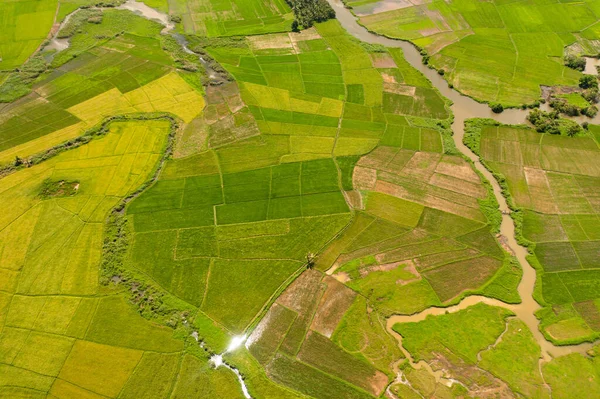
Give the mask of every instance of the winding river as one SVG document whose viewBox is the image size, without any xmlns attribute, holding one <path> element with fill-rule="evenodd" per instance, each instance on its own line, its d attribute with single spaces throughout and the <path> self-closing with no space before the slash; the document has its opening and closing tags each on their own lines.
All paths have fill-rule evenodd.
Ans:
<svg viewBox="0 0 600 399">
<path fill-rule="evenodd" d="M 452 126 L 454 143 L 459 151 L 473 161 L 475 166 L 492 185 L 494 194 L 499 204 L 499 208 L 503 215 L 500 231 L 504 237 L 509 248 L 513 251 L 523 270 L 523 275 L 518 288 L 522 303 L 513 305 L 483 296 L 468 296 L 457 305 L 446 308 L 432 307 L 414 315 L 394 315 L 387 320 L 387 330 L 399 340 L 400 347 L 413 366 L 418 368 L 425 367 L 439 379 L 439 373 L 434 373 L 425 362 L 414 363 L 410 355 L 402 346 L 402 337 L 391 328 L 395 323 L 418 322 L 430 315 L 439 315 L 458 311 L 479 303 L 484 303 L 509 309 L 529 327 L 541 349 L 542 361 L 548 361 L 554 357 L 576 352 L 584 353 L 591 348 L 591 344 L 564 346 L 557 346 L 546 340 L 539 328 L 539 322 L 534 314 L 541 306 L 532 298 L 536 280 L 536 272 L 526 259 L 528 253 L 527 249 L 516 242 L 515 235 L 515 226 L 510 216 L 510 210 L 498 184 L 494 177 L 481 163 L 478 156 L 463 144 L 464 130 L 464 120 L 471 118 L 490 118 L 505 124 L 525 124 L 528 110 L 508 109 L 500 114 L 494 114 L 487 105 L 479 103 L 449 87 L 447 82 L 436 71 L 424 65 L 419 51 L 409 42 L 391 39 L 371 33 L 357 22 L 355 17 L 343 4 L 340 0 L 327 0 L 335 10 L 337 19 L 349 33 L 363 42 L 379 44 L 389 47 L 402 49 L 406 60 L 416 69 L 423 73 L 442 94 L 453 102 L 451 109 L 454 115 L 454 120 Z M 579 121 L 600 122 L 600 115 L 593 119 L 574 119 Z"/>
</svg>

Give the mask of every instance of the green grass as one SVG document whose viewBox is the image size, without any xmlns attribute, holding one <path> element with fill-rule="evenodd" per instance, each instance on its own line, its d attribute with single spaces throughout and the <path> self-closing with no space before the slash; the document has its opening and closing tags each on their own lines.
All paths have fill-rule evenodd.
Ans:
<svg viewBox="0 0 600 399">
<path fill-rule="evenodd" d="M 544 365 L 542 368 L 545 379 L 552 389 L 553 397 L 560 398 L 566 398 L 581 395 L 587 396 L 600 394 L 600 386 L 598 383 L 598 363 L 596 357 L 590 359 L 578 354 L 571 354 L 566 356 L 559 358 L 552 362 Z M 572 381 L 577 381 L 577 384 L 571 384 Z"/>
<path fill-rule="evenodd" d="M 478 304 L 455 313 L 438 316 L 430 316 L 423 321 L 416 323 L 403 323 L 394 325 L 394 330 L 403 336 L 403 346 L 412 354 L 415 359 L 432 360 L 437 352 L 447 356 L 451 362 L 462 361 L 472 365 L 477 362 L 477 354 L 495 342 L 497 337 L 504 331 L 506 318 L 512 314 L 507 310 L 482 304 Z M 472 337 L 465 341 L 464 336 Z"/>
<path fill-rule="evenodd" d="M 506 381 L 512 389 L 530 398 L 542 398 L 547 397 L 548 392 L 543 386 L 543 380 L 540 374 L 539 363 L 540 349 L 528 328 L 523 322 L 517 319 L 510 319 L 508 323 L 507 329 L 504 333 L 501 341 L 492 348 L 482 352 L 480 366 Z M 519 353 L 520 362 L 516 363 L 512 360 L 514 353 Z"/>
</svg>

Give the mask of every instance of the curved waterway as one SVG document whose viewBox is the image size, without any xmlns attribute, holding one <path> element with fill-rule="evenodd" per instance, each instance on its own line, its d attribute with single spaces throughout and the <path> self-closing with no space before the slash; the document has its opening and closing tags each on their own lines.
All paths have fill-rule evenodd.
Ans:
<svg viewBox="0 0 600 399">
<path fill-rule="evenodd" d="M 464 120 L 471 118 L 489 118 L 505 124 L 525 124 L 528 110 L 508 109 L 500 114 L 493 113 L 488 105 L 479 103 L 449 87 L 447 82 L 434 70 L 423 64 L 420 52 L 409 42 L 387 38 L 372 33 L 358 23 L 355 16 L 346 8 L 340 0 L 327 0 L 336 12 L 336 16 L 341 25 L 353 36 L 364 42 L 402 49 L 406 60 L 416 69 L 423 73 L 442 94 L 453 102 L 451 109 L 454 115 L 454 120 L 452 126 L 454 143 L 459 151 L 473 161 L 474 165 L 492 185 L 494 194 L 499 204 L 499 208 L 502 213 L 501 233 L 505 238 L 506 245 L 510 248 L 523 268 L 523 276 L 517 288 L 523 303 L 514 305 L 482 296 L 468 296 L 457 305 L 445 308 L 432 307 L 414 315 L 394 315 L 387 320 L 387 330 L 399 340 L 400 347 L 413 366 L 418 368 L 425 367 L 438 378 L 440 373 L 434 373 L 426 362 L 414 363 L 410 355 L 402 346 L 402 337 L 392 329 L 394 324 L 399 323 L 423 321 L 427 316 L 456 312 L 479 303 L 484 303 L 509 309 L 528 326 L 541 348 L 542 360 L 547 361 L 554 357 L 576 352 L 584 353 L 591 348 L 591 344 L 564 346 L 557 346 L 546 340 L 539 328 L 539 322 L 534 314 L 541 306 L 532 298 L 536 280 L 536 272 L 526 259 L 528 253 L 527 249 L 516 242 L 514 221 L 509 216 L 510 210 L 498 183 L 491 173 L 482 165 L 477 155 L 464 145 Z M 593 120 L 588 118 L 580 121 L 600 122 L 600 116 Z"/>
</svg>

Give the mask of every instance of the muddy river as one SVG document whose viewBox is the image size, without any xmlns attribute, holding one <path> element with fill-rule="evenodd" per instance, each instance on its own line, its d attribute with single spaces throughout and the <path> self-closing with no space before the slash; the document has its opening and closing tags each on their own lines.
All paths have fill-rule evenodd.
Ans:
<svg viewBox="0 0 600 399">
<path fill-rule="evenodd" d="M 355 16 L 343 6 L 341 0 L 328 0 L 336 12 L 337 18 L 341 24 L 350 34 L 364 42 L 380 44 L 389 47 L 402 48 L 405 58 L 416 69 L 423 73 L 442 94 L 453 102 L 451 109 L 455 118 L 452 126 L 454 142 L 458 150 L 474 162 L 475 166 L 493 186 L 493 190 L 499 204 L 499 209 L 503 214 L 500 232 L 506 239 L 506 243 L 514 253 L 523 269 L 523 276 L 518 287 L 518 291 L 522 299 L 522 304 L 512 305 L 482 296 L 469 296 L 456 305 L 448 308 L 433 307 L 412 315 L 398 315 L 390 317 L 387 322 L 387 330 L 398 339 L 401 345 L 402 337 L 391 329 L 395 323 L 422 321 L 429 315 L 439 315 L 449 312 L 455 312 L 478 303 L 484 303 L 509 309 L 529 327 L 541 348 L 543 360 L 575 352 L 583 353 L 590 348 L 590 344 L 566 346 L 556 346 L 545 339 L 539 329 L 539 323 L 534 314 L 541 306 L 532 298 L 536 279 L 536 272 L 526 259 L 528 251 L 517 243 L 515 237 L 515 225 L 509 215 L 510 210 L 498 184 L 494 177 L 481 163 L 478 157 L 463 144 L 464 128 L 464 121 L 469 118 L 490 118 L 505 124 L 525 124 L 528 111 L 519 109 L 508 109 L 500 114 L 494 114 L 487 105 L 479 103 L 449 87 L 447 82 L 434 70 L 424 65 L 419 51 L 408 42 L 386 38 L 372 33 L 357 23 Z M 593 119 L 585 118 L 580 121 L 600 122 L 600 116 Z M 431 371 L 427 364 L 412 364 L 417 367 L 425 367 Z M 400 345 L 404 353 L 411 360 L 410 354 Z"/>
</svg>

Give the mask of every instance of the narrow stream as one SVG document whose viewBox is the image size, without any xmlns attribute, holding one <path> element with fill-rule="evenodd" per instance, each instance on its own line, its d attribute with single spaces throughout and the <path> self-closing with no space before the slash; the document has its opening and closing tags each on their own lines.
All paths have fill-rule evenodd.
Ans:
<svg viewBox="0 0 600 399">
<path fill-rule="evenodd" d="M 508 109 L 500 114 L 494 114 L 487 105 L 479 103 L 450 88 L 445 80 L 434 70 L 424 65 L 419 51 L 409 42 L 386 38 L 372 33 L 357 23 L 355 16 L 346 8 L 340 0 L 327 0 L 336 12 L 336 17 L 344 28 L 352 35 L 362 41 L 394 48 L 402 48 L 406 60 L 416 69 L 423 73 L 442 94 L 453 102 L 451 109 L 454 115 L 454 121 L 452 125 L 454 143 L 459 151 L 473 161 L 475 166 L 492 185 L 494 194 L 499 204 L 499 208 L 503 215 L 500 232 L 506 239 L 506 243 L 514 253 L 523 269 L 523 276 L 517 288 L 523 303 L 512 305 L 482 296 L 469 296 L 456 305 L 446 308 L 433 307 L 412 315 L 394 315 L 387 320 L 387 330 L 398 339 L 402 350 L 413 366 L 418 368 L 425 367 L 438 377 L 425 362 L 414 363 L 410 355 L 402 346 L 402 337 L 391 328 L 396 323 L 423 321 L 428 315 L 439 315 L 458 311 L 479 303 L 484 303 L 509 309 L 515 313 L 530 329 L 541 348 L 543 362 L 555 357 L 575 352 L 584 353 L 591 348 L 591 344 L 585 344 L 566 346 L 557 346 L 546 340 L 539 329 L 539 322 L 534 313 L 541 307 L 533 298 L 536 276 L 535 270 L 527 261 L 528 250 L 515 241 L 515 226 L 509 214 L 510 210 L 498 184 L 494 177 L 481 163 L 478 157 L 463 144 L 464 130 L 464 120 L 471 118 L 490 118 L 505 124 L 525 124 L 528 110 Z M 600 122 L 600 116 L 593 119 L 580 119 L 596 123 Z"/>
</svg>

